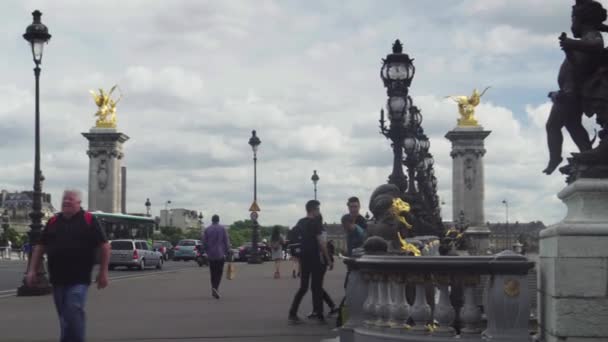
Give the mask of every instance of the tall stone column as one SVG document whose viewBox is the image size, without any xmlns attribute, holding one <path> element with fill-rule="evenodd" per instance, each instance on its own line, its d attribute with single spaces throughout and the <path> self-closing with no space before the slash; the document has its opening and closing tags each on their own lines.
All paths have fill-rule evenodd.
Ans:
<svg viewBox="0 0 608 342">
<path fill-rule="evenodd" d="M 452 196 L 453 220 L 459 217 L 462 211 L 466 222 L 470 225 L 465 234 L 467 238 L 467 245 L 471 254 L 485 254 L 489 247 L 489 236 L 490 232 L 485 222 L 484 207 L 484 197 L 485 187 L 483 158 L 486 152 L 484 145 L 484 139 L 492 132 L 484 130 L 482 126 L 477 125 L 473 126 L 458 126 L 446 134 L 446 138 L 452 142 L 451 156 L 453 160 Z"/>
<path fill-rule="evenodd" d="M 608 341 L 608 251 L 608 191 L 608 178 L 591 179 L 587 178 L 579 178 L 560 192 L 558 196 L 567 206 L 567 216 L 559 223 L 540 231 L 540 267 L 538 279 L 539 297 L 538 305 L 541 339 L 547 342 L 570 341 L 601 342 Z"/>
<path fill-rule="evenodd" d="M 121 161 L 124 155 L 122 151 L 123 143 L 127 141 L 129 137 L 113 128 L 102 128 L 94 127 L 87 133 L 81 133 L 89 142 L 89 148 L 86 154 L 90 157 L 89 173 L 88 210 L 93 211 L 98 210 L 111 213 L 120 213 L 122 208 L 122 182 Z"/>
</svg>

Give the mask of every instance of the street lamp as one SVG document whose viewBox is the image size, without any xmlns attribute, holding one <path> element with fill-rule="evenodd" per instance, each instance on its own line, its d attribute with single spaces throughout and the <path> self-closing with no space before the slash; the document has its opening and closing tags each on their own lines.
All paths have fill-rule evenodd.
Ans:
<svg viewBox="0 0 608 342">
<path fill-rule="evenodd" d="M 253 152 L 254 170 L 254 197 L 253 204 L 251 210 L 257 212 L 257 193 L 257 154 L 258 148 L 261 143 L 261 141 L 256 134 L 256 130 L 253 130 L 250 138 L 248 143 L 251 147 Z M 257 219 L 257 215 L 252 215 L 253 226 L 252 235 L 252 250 L 249 258 L 248 263 L 252 264 L 256 264 L 261 263 L 259 256 L 258 250 L 259 230 L 259 224 Z"/>
<path fill-rule="evenodd" d="M 313 170 L 313 174 L 311 178 L 312 181 L 314 186 L 314 199 L 317 200 L 317 184 L 320 179 L 320 178 L 318 175 L 316 170 Z"/>
<path fill-rule="evenodd" d="M 147 198 L 145 204 L 147 215 L 149 217 L 151 216 L 150 212 L 151 208 L 151 203 L 149 199 L 150 198 Z"/>
<path fill-rule="evenodd" d="M 509 202 L 505 199 L 501 203 L 505 205 L 506 225 L 506 242 L 507 246 L 506 249 L 510 249 L 511 248 L 510 243 L 510 238 L 509 219 Z"/>
<path fill-rule="evenodd" d="M 441 214 L 439 198 L 437 194 L 437 182 L 433 168 L 434 160 L 429 152 L 430 142 L 422 127 L 423 116 L 419 108 L 414 105 L 412 99 L 409 95 L 409 88 L 415 74 L 413 59 L 403 52 L 403 45 L 397 40 L 393 43 L 392 52 L 384 59 L 380 72 L 380 76 L 387 91 L 387 98 L 386 109 L 388 113 L 388 126 L 385 121 L 384 108 L 380 113 L 380 131 L 386 138 L 391 140 L 393 151 L 393 170 L 387 182 L 398 187 L 402 195 L 402 199 L 409 203 L 412 209 L 412 214 L 415 218 L 414 223 L 416 234 L 429 235 L 443 235 L 444 228 Z M 404 164 L 408 170 L 406 175 L 403 169 Z"/>
<path fill-rule="evenodd" d="M 37 245 L 41 234 L 42 226 L 41 220 L 43 216 L 42 209 L 42 190 L 41 179 L 42 173 L 40 167 L 40 135 L 39 86 L 40 66 L 42 58 L 44 45 L 48 42 L 51 36 L 48 32 L 48 28 L 41 22 L 41 12 L 36 10 L 32 13 L 33 19 L 32 24 L 27 27 L 23 38 L 29 42 L 31 46 L 33 59 L 35 66 L 34 70 L 35 78 L 35 154 L 33 198 L 32 211 L 30 215 L 31 220 L 30 229 L 28 233 L 32 249 Z M 21 296 L 50 294 L 51 287 L 48 281 L 44 267 L 42 262 L 38 262 L 39 268 L 37 271 L 37 283 L 30 287 L 24 279 L 23 284 L 18 289 L 17 295 Z M 26 274 L 28 273 L 31 262 L 31 253 L 27 265 Z"/>
</svg>

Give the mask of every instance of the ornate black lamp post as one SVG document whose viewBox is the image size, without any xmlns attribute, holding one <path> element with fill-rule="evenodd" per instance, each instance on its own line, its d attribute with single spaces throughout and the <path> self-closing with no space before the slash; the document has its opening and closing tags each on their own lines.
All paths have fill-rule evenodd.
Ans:
<svg viewBox="0 0 608 342">
<path fill-rule="evenodd" d="M 146 214 L 149 218 L 151 216 L 150 212 L 151 208 L 151 203 L 149 199 L 150 198 L 147 198 L 145 204 L 146 210 Z"/>
<path fill-rule="evenodd" d="M 255 130 L 253 130 L 251 138 L 249 140 L 249 144 L 251 147 L 253 152 L 254 170 L 254 201 L 252 207 L 249 211 L 255 212 L 259 211 L 257 207 L 257 151 L 261 141 L 257 135 Z M 257 219 L 257 215 L 252 215 L 253 226 L 252 237 L 252 248 L 248 262 L 248 263 L 252 264 L 256 264 L 261 263 L 261 258 L 260 260 L 258 251 L 259 231 L 259 224 Z"/>
<path fill-rule="evenodd" d="M 42 228 L 41 220 L 43 216 L 42 210 L 42 192 L 40 162 L 39 101 L 39 86 L 40 66 L 42 58 L 44 45 L 48 42 L 51 37 L 46 26 L 41 23 L 41 12 L 36 10 L 32 13 L 33 19 L 33 23 L 26 28 L 26 32 L 23 36 L 31 45 L 32 52 L 35 65 L 34 71 L 35 77 L 35 156 L 34 185 L 32 211 L 30 214 L 31 222 L 28 234 L 33 249 L 39 240 Z M 40 295 L 51 293 L 51 290 L 42 261 L 39 264 L 37 283 L 30 287 L 26 283 L 24 278 L 23 285 L 18 288 L 17 296 Z M 31 254 L 29 255 L 26 275 L 29 270 L 31 259 Z"/>
<path fill-rule="evenodd" d="M 312 181 L 314 186 L 314 199 L 317 200 L 317 184 L 320 179 L 320 178 L 318 175 L 316 170 L 313 170 L 313 174 L 311 178 Z"/>
<path fill-rule="evenodd" d="M 440 214 L 440 207 L 436 189 L 437 185 L 433 167 L 434 161 L 432 156 L 429 152 L 430 143 L 421 126 L 423 117 L 420 110 L 414 105 L 409 93 L 409 88 L 415 73 L 414 61 L 408 55 L 403 53 L 403 46 L 397 39 L 393 45 L 393 52 L 384 59 L 380 74 L 388 95 L 387 106 L 389 122 L 389 127 L 385 125 L 384 109 L 381 110 L 380 125 L 381 134 L 392 141 L 394 159 L 393 170 L 389 178 L 389 183 L 397 185 L 403 194 L 403 199 L 411 205 L 416 235 L 441 235 L 444 229 Z M 403 164 L 407 169 L 407 176 L 403 171 Z"/>
</svg>

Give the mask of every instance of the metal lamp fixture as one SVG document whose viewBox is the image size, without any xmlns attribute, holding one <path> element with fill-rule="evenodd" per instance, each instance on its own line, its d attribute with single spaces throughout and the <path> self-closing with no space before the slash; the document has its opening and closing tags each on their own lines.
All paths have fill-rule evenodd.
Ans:
<svg viewBox="0 0 608 342">
<path fill-rule="evenodd" d="M 423 116 L 420 109 L 413 104 L 413 100 L 409 95 L 409 88 L 415 74 L 413 59 L 403 52 L 403 45 L 398 39 L 393 43 L 392 53 L 386 56 L 380 71 L 380 76 L 387 91 L 387 107 L 389 126 L 385 124 L 384 108 L 380 115 L 380 131 L 388 139 L 392 140 L 393 154 L 393 170 L 389 178 L 389 183 L 394 184 L 401 190 L 403 199 L 411 205 L 413 215 L 415 218 L 414 227 L 416 235 L 441 235 L 445 229 L 440 214 L 440 206 L 437 194 L 437 181 L 433 171 L 434 160 L 429 151 L 430 147 L 430 142 L 421 125 L 423 121 Z M 408 170 L 404 173 L 403 166 Z"/>
<path fill-rule="evenodd" d="M 23 38 L 30 43 L 33 58 L 35 65 L 34 71 L 35 77 L 35 148 L 34 183 L 33 195 L 30 230 L 28 235 L 33 248 L 38 242 L 41 234 L 42 226 L 41 220 L 44 215 L 42 212 L 42 174 L 40 166 L 40 121 L 39 80 L 41 71 L 40 66 L 42 60 L 44 43 L 45 45 L 52 36 L 48 33 L 48 29 L 41 21 L 41 12 L 36 10 L 32 13 L 33 21 L 27 28 Z M 51 293 L 51 288 L 42 261 L 39 264 L 37 283 L 32 286 L 28 286 L 24 278 L 22 286 L 18 288 L 17 295 L 21 296 L 42 295 Z M 31 259 L 31 251 L 25 274 L 30 271 Z"/>
</svg>

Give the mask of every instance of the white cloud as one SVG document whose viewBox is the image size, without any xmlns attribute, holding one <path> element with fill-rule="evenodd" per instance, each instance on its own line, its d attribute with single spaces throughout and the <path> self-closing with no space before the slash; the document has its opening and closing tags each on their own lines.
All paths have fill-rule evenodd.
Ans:
<svg viewBox="0 0 608 342">
<path fill-rule="evenodd" d="M 319 194 L 327 221 L 338 221 L 349 195 L 359 195 L 365 207 L 372 189 L 385 182 L 392 168 L 391 143 L 378 133 L 378 111 L 387 98 L 377 73 L 395 38 L 404 40 L 406 52 L 416 59 L 417 72 L 411 91 L 424 116 L 424 128 L 431 139 L 445 218 L 451 218 L 451 168 L 450 145 L 443 135 L 456 125 L 457 106 L 442 96 L 469 92 L 474 87 L 493 86 L 478 109 L 478 118 L 491 133 L 486 142 L 486 215 L 489 220 L 503 220 L 502 198 L 512 201 L 512 220 L 542 220 L 548 223 L 559 220 L 564 208 L 554 196 L 563 187 L 563 177 L 541 175 L 547 156 L 543 125 L 550 109 L 546 94 L 554 84 L 562 53 L 554 38 L 569 27 L 569 4 L 556 5 L 549 1 L 449 1 L 421 6 L 418 1 L 395 1 L 390 10 L 371 1 L 352 2 L 347 7 L 327 2 L 288 3 L 273 1 L 78 1 L 72 0 L 11 2 L 2 5 L 6 19 L 0 38 L 6 48 L 0 87 L 0 155 L 0 188 L 18 190 L 31 188 L 33 141 L 33 87 L 29 51 L 20 36 L 33 8 L 40 6 L 53 37 L 45 52 L 41 92 L 42 107 L 43 169 L 46 177 L 45 188 L 57 198 L 66 184 L 86 188 L 88 170 L 87 141 L 79 134 L 92 126 L 95 107 L 87 90 L 119 84 L 125 95 L 118 108 L 119 128 L 132 138 L 125 145 L 124 165 L 128 166 L 128 211 L 143 212 L 145 198 L 151 198 L 156 213 L 169 198 L 177 206 L 221 214 L 225 222 L 245 218 L 252 198 L 252 153 L 247 143 L 252 129 L 257 129 L 262 141 L 258 158 L 258 187 L 263 223 L 291 224 L 303 214 L 303 205 L 312 195 L 311 170 L 320 171 Z M 567 137 L 565 151 L 575 150 Z"/>
</svg>

